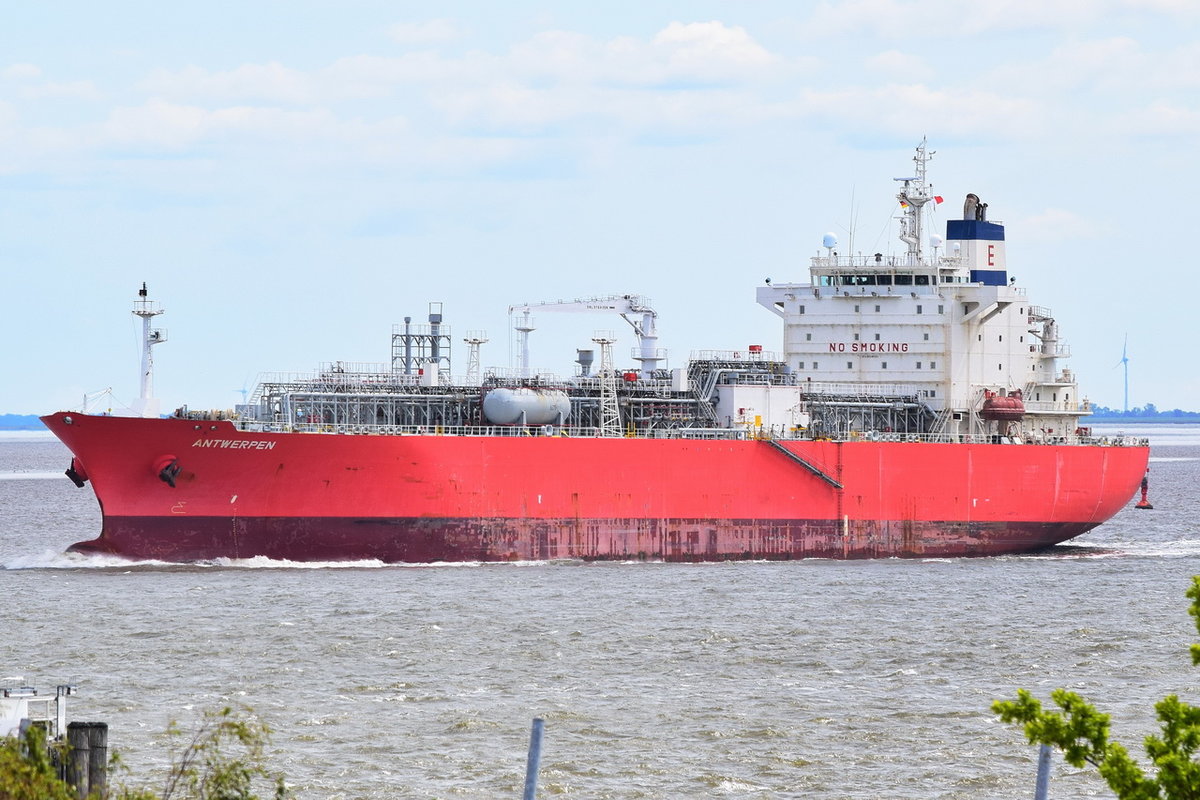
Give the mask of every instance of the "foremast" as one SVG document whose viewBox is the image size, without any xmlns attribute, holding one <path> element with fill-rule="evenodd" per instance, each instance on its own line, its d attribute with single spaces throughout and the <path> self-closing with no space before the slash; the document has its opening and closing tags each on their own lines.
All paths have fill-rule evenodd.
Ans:
<svg viewBox="0 0 1200 800">
<path fill-rule="evenodd" d="M 131 313 L 142 319 L 142 346 L 140 376 L 140 393 L 132 408 L 134 416 L 155 417 L 159 416 L 159 402 L 153 395 L 153 363 L 152 346 L 166 341 L 167 337 L 165 330 L 151 327 L 152 318 L 165 312 L 159 303 L 149 300 L 147 286 L 143 283 Z"/>
</svg>

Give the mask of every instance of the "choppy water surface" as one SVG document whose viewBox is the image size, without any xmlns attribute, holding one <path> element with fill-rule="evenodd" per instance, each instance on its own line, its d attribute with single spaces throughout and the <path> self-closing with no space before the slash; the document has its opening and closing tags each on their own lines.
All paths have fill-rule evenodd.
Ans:
<svg viewBox="0 0 1200 800">
<path fill-rule="evenodd" d="M 1025 686 L 1044 698 L 1058 685 L 1079 691 L 1114 716 L 1114 734 L 1140 756 L 1142 737 L 1154 729 L 1152 702 L 1170 692 L 1200 703 L 1187 645 L 1197 639 L 1183 594 L 1200 565 L 1195 487 L 1200 480 L 1200 427 L 1157 426 L 1131 432 L 1153 437 L 1151 496 L 1155 511 L 1127 510 L 1085 537 L 1037 556 L 961 560 L 707 564 L 301 565 L 262 561 L 181 566 L 64 556 L 66 545 L 96 535 L 100 519 L 93 495 L 61 477 L 69 456 L 52 438 L 10 435 L 0 442 L 0 685 L 79 683 L 70 718 L 108 721 L 111 741 L 138 778 L 151 776 L 165 758 L 160 737 L 170 719 L 187 725 L 199 711 L 238 701 L 253 707 L 274 729 L 271 759 L 300 798 L 519 798 L 531 717 L 547 720 L 540 795 L 591 798 L 1000 798 L 1032 796 L 1037 754 L 1017 729 L 995 722 L 989 704 Z M 1069 768 L 1056 758 L 1051 797 L 1111 796 L 1094 773 Z"/>
</svg>

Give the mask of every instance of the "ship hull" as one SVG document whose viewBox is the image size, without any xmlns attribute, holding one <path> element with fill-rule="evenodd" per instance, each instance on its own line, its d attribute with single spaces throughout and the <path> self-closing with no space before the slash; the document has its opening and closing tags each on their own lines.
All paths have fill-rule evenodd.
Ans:
<svg viewBox="0 0 1200 800">
<path fill-rule="evenodd" d="M 554 436 L 407 436 L 240 432 L 229 422 L 123 418 L 60 413 L 43 418 L 90 479 L 104 514 L 101 535 L 72 549 L 142 559 L 182 561 L 257 557 L 303 561 L 363 560 L 416 563 L 563 559 L 699 561 L 748 559 L 996 556 L 1041 549 L 1080 535 L 1114 515 L 1135 494 L 1149 459 L 1146 447 L 942 443 L 651 439 L 576 439 Z"/>
</svg>

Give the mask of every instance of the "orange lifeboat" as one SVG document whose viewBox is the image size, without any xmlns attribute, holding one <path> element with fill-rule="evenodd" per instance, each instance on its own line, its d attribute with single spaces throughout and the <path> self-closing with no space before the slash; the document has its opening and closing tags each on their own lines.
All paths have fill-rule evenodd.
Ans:
<svg viewBox="0 0 1200 800">
<path fill-rule="evenodd" d="M 1023 419 L 1025 412 L 1022 396 L 1020 390 L 1016 390 L 1006 396 L 999 395 L 989 391 L 985 391 L 985 399 L 979 415 L 986 420 L 1006 422 L 1018 422 Z"/>
</svg>

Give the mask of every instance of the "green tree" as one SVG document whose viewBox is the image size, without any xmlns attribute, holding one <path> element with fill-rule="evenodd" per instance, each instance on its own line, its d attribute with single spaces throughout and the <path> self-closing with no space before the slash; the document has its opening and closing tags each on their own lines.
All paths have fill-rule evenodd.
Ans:
<svg viewBox="0 0 1200 800">
<path fill-rule="evenodd" d="M 189 734 L 173 722 L 167 732 L 171 745 L 171 766 L 161 791 L 121 786 L 109 790 L 108 796 L 120 800 L 259 800 L 258 791 L 265 790 L 277 800 L 287 798 L 283 777 L 267 771 L 264 752 L 271 730 L 247 709 L 226 708 L 205 713 L 197 729 Z M 0 800 L 75 800 L 73 787 L 60 779 L 42 730 L 32 727 L 24 740 L 13 737 L 0 738 Z M 114 756 L 111 767 L 120 766 L 120 759 Z"/>
<path fill-rule="evenodd" d="M 118 796 L 125 800 L 258 800 L 257 790 L 268 785 L 273 796 L 279 800 L 287 797 L 283 777 L 268 772 L 264 755 L 270 732 L 269 727 L 251 714 L 250 709 L 225 707 L 219 711 L 206 712 L 196 730 L 189 735 L 173 721 L 166 732 L 172 743 L 171 767 L 160 795 L 145 790 L 127 791 Z"/>
<path fill-rule="evenodd" d="M 23 738 L 14 736 L 0 738 L 0 800 L 74 800 L 75 794 L 72 788 L 58 777 L 57 768 L 52 759 L 42 730 L 31 726 Z"/>
<path fill-rule="evenodd" d="M 1015 700 L 994 702 L 992 708 L 1003 721 L 1022 725 L 1030 743 L 1047 745 L 1059 749 L 1068 763 L 1076 767 L 1094 766 L 1120 800 L 1193 800 L 1200 797 L 1200 765 L 1195 758 L 1200 742 L 1200 709 L 1183 702 L 1175 695 L 1169 695 L 1155 705 L 1156 715 L 1161 725 L 1161 735 L 1148 735 L 1143 745 L 1154 769 L 1152 775 L 1143 769 L 1122 745 L 1109 739 L 1110 719 L 1076 693 L 1057 688 L 1050 696 L 1059 710 L 1048 710 L 1028 691 L 1020 689 Z M 1189 611 L 1200 633 L 1200 576 L 1196 576 L 1186 595 L 1192 600 Z M 1192 644 L 1190 649 L 1193 665 L 1200 664 L 1200 644 Z"/>
</svg>

